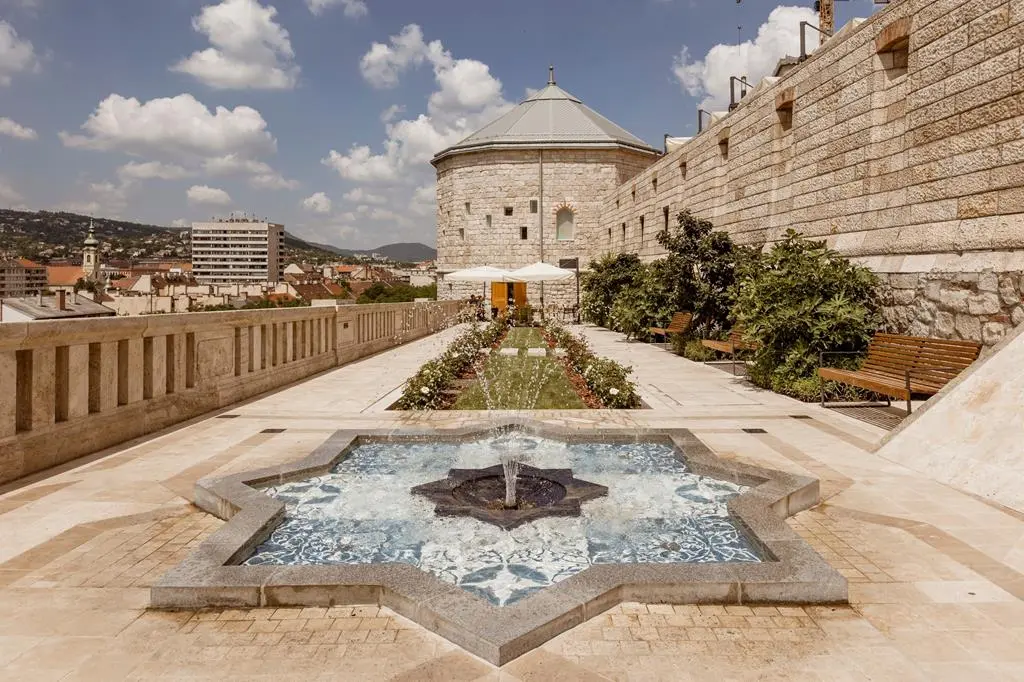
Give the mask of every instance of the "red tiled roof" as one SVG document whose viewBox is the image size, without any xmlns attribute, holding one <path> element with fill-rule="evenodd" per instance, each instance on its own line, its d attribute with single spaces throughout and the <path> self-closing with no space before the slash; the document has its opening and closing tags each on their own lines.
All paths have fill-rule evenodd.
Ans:
<svg viewBox="0 0 1024 682">
<path fill-rule="evenodd" d="M 42 268 L 43 266 L 35 262 L 25 258 L 16 259 L 18 263 L 27 268 Z"/>
<path fill-rule="evenodd" d="M 70 286 L 75 284 L 81 278 L 85 277 L 85 272 L 81 266 L 47 266 L 47 277 L 49 285 L 58 286 Z"/>
</svg>

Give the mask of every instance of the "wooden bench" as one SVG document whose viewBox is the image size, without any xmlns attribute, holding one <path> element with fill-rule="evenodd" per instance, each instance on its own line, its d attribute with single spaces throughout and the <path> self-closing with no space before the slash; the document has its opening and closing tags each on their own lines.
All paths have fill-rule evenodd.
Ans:
<svg viewBox="0 0 1024 682">
<path fill-rule="evenodd" d="M 908 414 L 912 411 L 911 397 L 915 394 L 932 396 L 937 393 L 948 383 L 976 360 L 982 345 L 976 342 L 878 333 L 871 339 L 864 362 L 858 370 L 824 367 L 824 358 L 829 355 L 839 355 L 848 353 L 821 353 L 819 373 L 822 403 L 825 407 L 824 380 L 831 380 L 865 389 L 885 396 L 905 400 Z"/>
<path fill-rule="evenodd" d="M 760 346 L 755 342 L 744 340 L 744 332 L 742 328 L 733 328 L 729 333 L 726 340 L 718 340 L 708 339 L 702 340 L 702 345 L 715 351 L 730 355 L 733 362 L 732 366 L 733 374 L 736 375 L 736 355 L 738 351 L 750 351 L 757 350 Z"/>
<path fill-rule="evenodd" d="M 659 336 L 665 337 L 666 341 L 671 334 L 676 334 L 685 333 L 689 328 L 692 322 L 693 314 L 689 312 L 676 312 L 673 316 L 668 326 L 664 328 L 653 327 L 649 328 L 649 333 Z"/>
</svg>

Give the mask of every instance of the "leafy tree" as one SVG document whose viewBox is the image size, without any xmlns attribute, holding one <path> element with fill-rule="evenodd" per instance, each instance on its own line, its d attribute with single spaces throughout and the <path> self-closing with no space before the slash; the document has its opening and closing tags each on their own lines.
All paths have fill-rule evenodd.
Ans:
<svg viewBox="0 0 1024 682">
<path fill-rule="evenodd" d="M 423 298 L 436 299 L 437 293 L 436 284 L 415 287 L 404 283 L 392 284 L 377 282 L 364 291 L 357 300 L 358 304 L 412 302 L 417 298 Z"/>
<path fill-rule="evenodd" d="M 610 314 L 611 327 L 631 338 L 643 339 L 647 337 L 649 328 L 653 326 L 663 326 L 668 323 L 675 309 L 673 300 L 674 288 L 666 272 L 665 260 L 659 260 L 647 265 L 641 265 L 633 282 L 621 290 L 613 302 Z"/>
<path fill-rule="evenodd" d="M 694 216 L 688 211 L 682 211 L 678 216 L 677 227 L 663 230 L 657 235 L 657 240 L 667 252 L 661 272 L 672 288 L 669 307 L 674 311 L 692 311 L 694 315 L 692 330 L 706 336 L 730 327 L 730 312 L 735 299 L 735 284 L 737 263 L 753 258 L 753 250 L 735 246 L 727 232 L 713 230 L 712 222 Z"/>
<path fill-rule="evenodd" d="M 581 287 L 584 291 L 581 300 L 581 314 L 584 319 L 599 326 L 608 327 L 612 306 L 616 298 L 623 289 L 634 284 L 641 271 L 642 267 L 638 254 L 607 254 L 590 263 L 589 270 L 581 274 Z"/>
<path fill-rule="evenodd" d="M 816 372 L 821 352 L 862 351 L 881 321 L 877 290 L 879 280 L 868 268 L 853 264 L 821 242 L 804 239 L 793 230 L 788 230 L 784 239 L 756 261 L 748 261 L 742 266 L 736 293 L 735 317 L 744 326 L 747 337 L 759 343 L 749 377 L 757 385 L 803 399 L 815 399 L 819 393 Z"/>
</svg>

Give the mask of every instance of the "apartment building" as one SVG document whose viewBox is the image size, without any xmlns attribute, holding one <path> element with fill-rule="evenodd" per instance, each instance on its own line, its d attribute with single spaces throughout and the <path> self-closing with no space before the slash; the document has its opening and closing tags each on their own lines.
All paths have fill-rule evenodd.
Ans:
<svg viewBox="0 0 1024 682">
<path fill-rule="evenodd" d="M 0 297 L 20 297 L 39 293 L 47 288 L 47 268 L 27 259 L 12 259 L 10 260 L 0 260 Z"/>
<path fill-rule="evenodd" d="M 284 225 L 246 218 L 233 218 L 211 222 L 192 223 L 192 264 L 193 274 L 200 283 L 218 283 L 279 282 L 282 277 L 281 255 L 284 241 Z"/>
</svg>

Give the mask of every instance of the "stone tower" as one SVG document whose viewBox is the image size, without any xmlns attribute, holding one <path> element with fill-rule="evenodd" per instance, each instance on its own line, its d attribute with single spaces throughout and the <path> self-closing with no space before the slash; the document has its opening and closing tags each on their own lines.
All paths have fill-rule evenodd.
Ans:
<svg viewBox="0 0 1024 682">
<path fill-rule="evenodd" d="M 609 194 L 661 157 L 659 151 L 583 104 L 580 99 L 557 86 L 552 68 L 546 86 L 510 111 L 431 159 L 437 173 L 437 234 L 439 274 L 482 265 L 514 269 L 540 261 L 555 265 L 578 258 L 582 268 L 591 252 L 590 245 L 597 240 L 603 201 Z M 537 306 L 544 296 L 548 305 L 572 305 L 576 298 L 575 281 L 564 284 L 530 285 L 516 295 Z M 481 293 L 481 286 L 446 283 L 441 279 L 438 289 L 439 298 L 456 298 Z M 502 295 L 494 290 L 491 295 L 497 300 Z"/>
<path fill-rule="evenodd" d="M 96 281 L 100 280 L 100 275 L 98 255 L 98 241 L 94 235 L 94 228 L 92 220 L 90 220 L 89 232 L 83 244 L 83 263 L 82 267 L 87 280 Z"/>
</svg>

